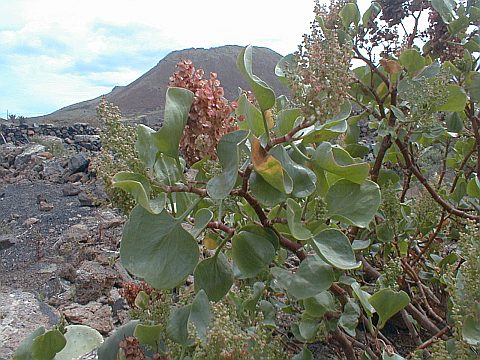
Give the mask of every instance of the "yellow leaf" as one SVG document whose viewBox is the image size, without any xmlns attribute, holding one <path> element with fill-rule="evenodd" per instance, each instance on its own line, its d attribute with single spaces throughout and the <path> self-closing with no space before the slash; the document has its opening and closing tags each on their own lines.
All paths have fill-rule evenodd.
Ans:
<svg viewBox="0 0 480 360">
<path fill-rule="evenodd" d="M 217 242 L 211 237 L 207 235 L 207 236 L 204 237 L 203 242 L 204 247 L 209 250 L 213 250 L 216 249 L 217 245 Z"/>
<path fill-rule="evenodd" d="M 264 117 L 267 123 L 267 126 L 269 130 L 273 128 L 274 126 L 274 119 L 273 112 L 270 110 L 266 110 L 264 113 Z"/>
<path fill-rule="evenodd" d="M 268 154 L 262 146 L 257 138 L 254 135 L 251 140 L 251 147 L 252 159 L 253 167 L 256 172 L 262 176 L 262 178 L 272 186 L 278 190 L 285 193 L 284 179 L 283 170 L 281 163 L 271 155 Z"/>
<path fill-rule="evenodd" d="M 397 61 L 383 58 L 383 59 L 380 60 L 380 64 L 384 67 L 385 71 L 390 74 L 396 74 L 400 72 L 401 72 L 402 68 L 400 64 Z"/>
</svg>

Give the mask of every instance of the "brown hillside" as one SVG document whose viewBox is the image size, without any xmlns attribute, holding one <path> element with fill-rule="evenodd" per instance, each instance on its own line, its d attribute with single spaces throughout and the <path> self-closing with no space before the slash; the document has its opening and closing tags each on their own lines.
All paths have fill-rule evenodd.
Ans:
<svg viewBox="0 0 480 360">
<path fill-rule="evenodd" d="M 117 86 L 106 96 L 109 101 L 119 106 L 122 113 L 125 118 L 152 125 L 160 122 L 163 115 L 163 110 L 169 78 L 175 70 L 175 65 L 182 59 L 191 59 L 197 68 L 204 68 L 206 75 L 210 72 L 216 72 L 225 90 L 225 97 L 231 100 L 238 96 L 238 87 L 248 89 L 247 85 L 236 66 L 236 60 L 241 48 L 240 46 L 228 45 L 209 49 L 195 48 L 171 52 L 154 67 L 136 80 L 126 86 Z M 68 106 L 47 115 L 29 119 L 35 122 L 62 124 L 81 122 L 96 124 L 95 109 L 99 102 L 100 97 Z M 274 90 L 277 95 L 285 94 L 289 91 L 280 84 L 274 74 L 274 69 L 281 55 L 267 48 L 255 47 L 253 53 L 253 69 L 254 73 L 268 83 Z"/>
</svg>

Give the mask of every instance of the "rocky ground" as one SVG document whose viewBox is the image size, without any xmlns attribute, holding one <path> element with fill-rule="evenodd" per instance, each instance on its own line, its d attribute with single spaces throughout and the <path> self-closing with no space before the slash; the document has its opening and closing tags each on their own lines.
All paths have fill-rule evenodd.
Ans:
<svg viewBox="0 0 480 360">
<path fill-rule="evenodd" d="M 89 172 L 89 162 L 93 154 L 86 150 L 80 152 L 74 148 L 70 151 L 59 138 L 49 137 L 40 142 L 48 145 L 55 141 L 63 146 L 54 147 L 57 153 L 52 154 L 48 146 L 32 143 L 22 145 L 0 144 L 0 356 L 9 360 L 20 342 L 40 325 L 49 328 L 57 323 L 62 315 L 70 324 L 87 324 L 105 335 L 124 322 L 128 316 L 118 292 L 118 288 L 123 281 L 129 280 L 129 276 L 117 261 L 121 229 L 125 219 L 118 211 L 110 208 L 102 186 Z"/>
</svg>

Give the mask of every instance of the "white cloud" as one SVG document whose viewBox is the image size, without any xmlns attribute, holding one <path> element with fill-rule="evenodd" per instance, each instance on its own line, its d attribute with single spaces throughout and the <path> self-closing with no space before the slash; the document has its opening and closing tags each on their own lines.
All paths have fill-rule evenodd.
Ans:
<svg viewBox="0 0 480 360">
<path fill-rule="evenodd" d="M 95 97 L 110 90 L 113 85 L 126 85 L 153 66 L 169 51 L 193 47 L 209 47 L 227 44 L 267 46 L 282 54 L 295 51 L 302 38 L 303 33 L 308 32 L 309 24 L 313 17 L 313 0 L 300 0 L 293 4 L 276 0 L 252 0 L 234 1 L 206 0 L 202 1 L 188 0 L 181 1 L 165 0 L 110 0 L 106 1 L 90 0 L 77 1 L 67 0 L 18 0 L 14 1 L 0 1 L 0 13 L 5 14 L 0 27 L 0 42 L 4 55 L 0 62 L 1 77 L 0 82 L 0 117 L 7 111 L 35 115 L 52 111 L 69 104 Z"/>
</svg>

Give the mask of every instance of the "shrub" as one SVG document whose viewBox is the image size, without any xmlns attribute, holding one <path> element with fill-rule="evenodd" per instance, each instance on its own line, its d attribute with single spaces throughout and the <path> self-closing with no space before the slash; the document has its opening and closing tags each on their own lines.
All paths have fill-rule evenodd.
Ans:
<svg viewBox="0 0 480 360">
<path fill-rule="evenodd" d="M 255 94 L 255 103 L 242 94 L 235 112 L 239 119 L 237 131 L 226 131 L 217 143 L 218 168 L 207 172 L 205 160 L 186 154 L 183 160 L 180 149 L 195 97 L 191 90 L 175 87 L 168 88 L 164 124 L 158 132 L 140 124 L 137 129 L 137 152 L 145 167 L 153 170 L 149 178 L 134 172 L 119 172 L 113 179 L 113 185 L 129 191 L 137 203 L 124 229 L 120 252 L 122 263 L 131 272 L 157 290 L 178 292 L 192 274 L 194 294 L 175 303 L 165 329 L 169 340 L 178 350 L 169 354 L 175 359 L 185 359 L 187 355 L 247 357 L 239 343 L 214 334 L 214 329 L 232 327 L 242 340 L 249 324 L 257 337 L 265 327 L 282 334 L 286 325 L 293 339 L 281 339 L 296 348 L 294 359 L 313 359 L 309 345 L 321 339 L 334 343 L 347 359 L 402 359 L 402 356 L 469 359 L 478 357 L 480 340 L 479 247 L 480 198 L 479 37 L 478 33 L 479 3 L 471 1 L 454 6 L 451 1 L 377 1 L 362 16 L 355 2 L 335 1 L 327 8 L 316 4 L 312 33 L 306 36 L 298 52 L 281 59 L 275 73 L 294 89 L 292 102 L 276 96 L 267 84 L 252 73 L 252 47 L 243 48 L 236 63 Z M 436 175 L 428 178 L 428 162 L 417 161 L 434 148 L 441 151 L 441 164 Z M 360 137 L 360 120 L 377 131 L 372 155 Z M 118 331 L 114 338 L 136 335 L 140 345 L 148 341 L 140 335 L 140 325 L 133 323 Z M 414 346 L 403 346 L 389 329 L 403 329 Z M 422 14 L 430 14 L 431 28 L 424 32 L 419 28 Z M 111 340 L 99 352 L 117 353 L 119 345 Z M 253 358 L 276 356 L 274 348 L 260 354 L 251 348 Z M 237 315 L 226 322 L 234 306 Z M 350 59 L 356 60 L 351 70 Z"/>
</svg>

